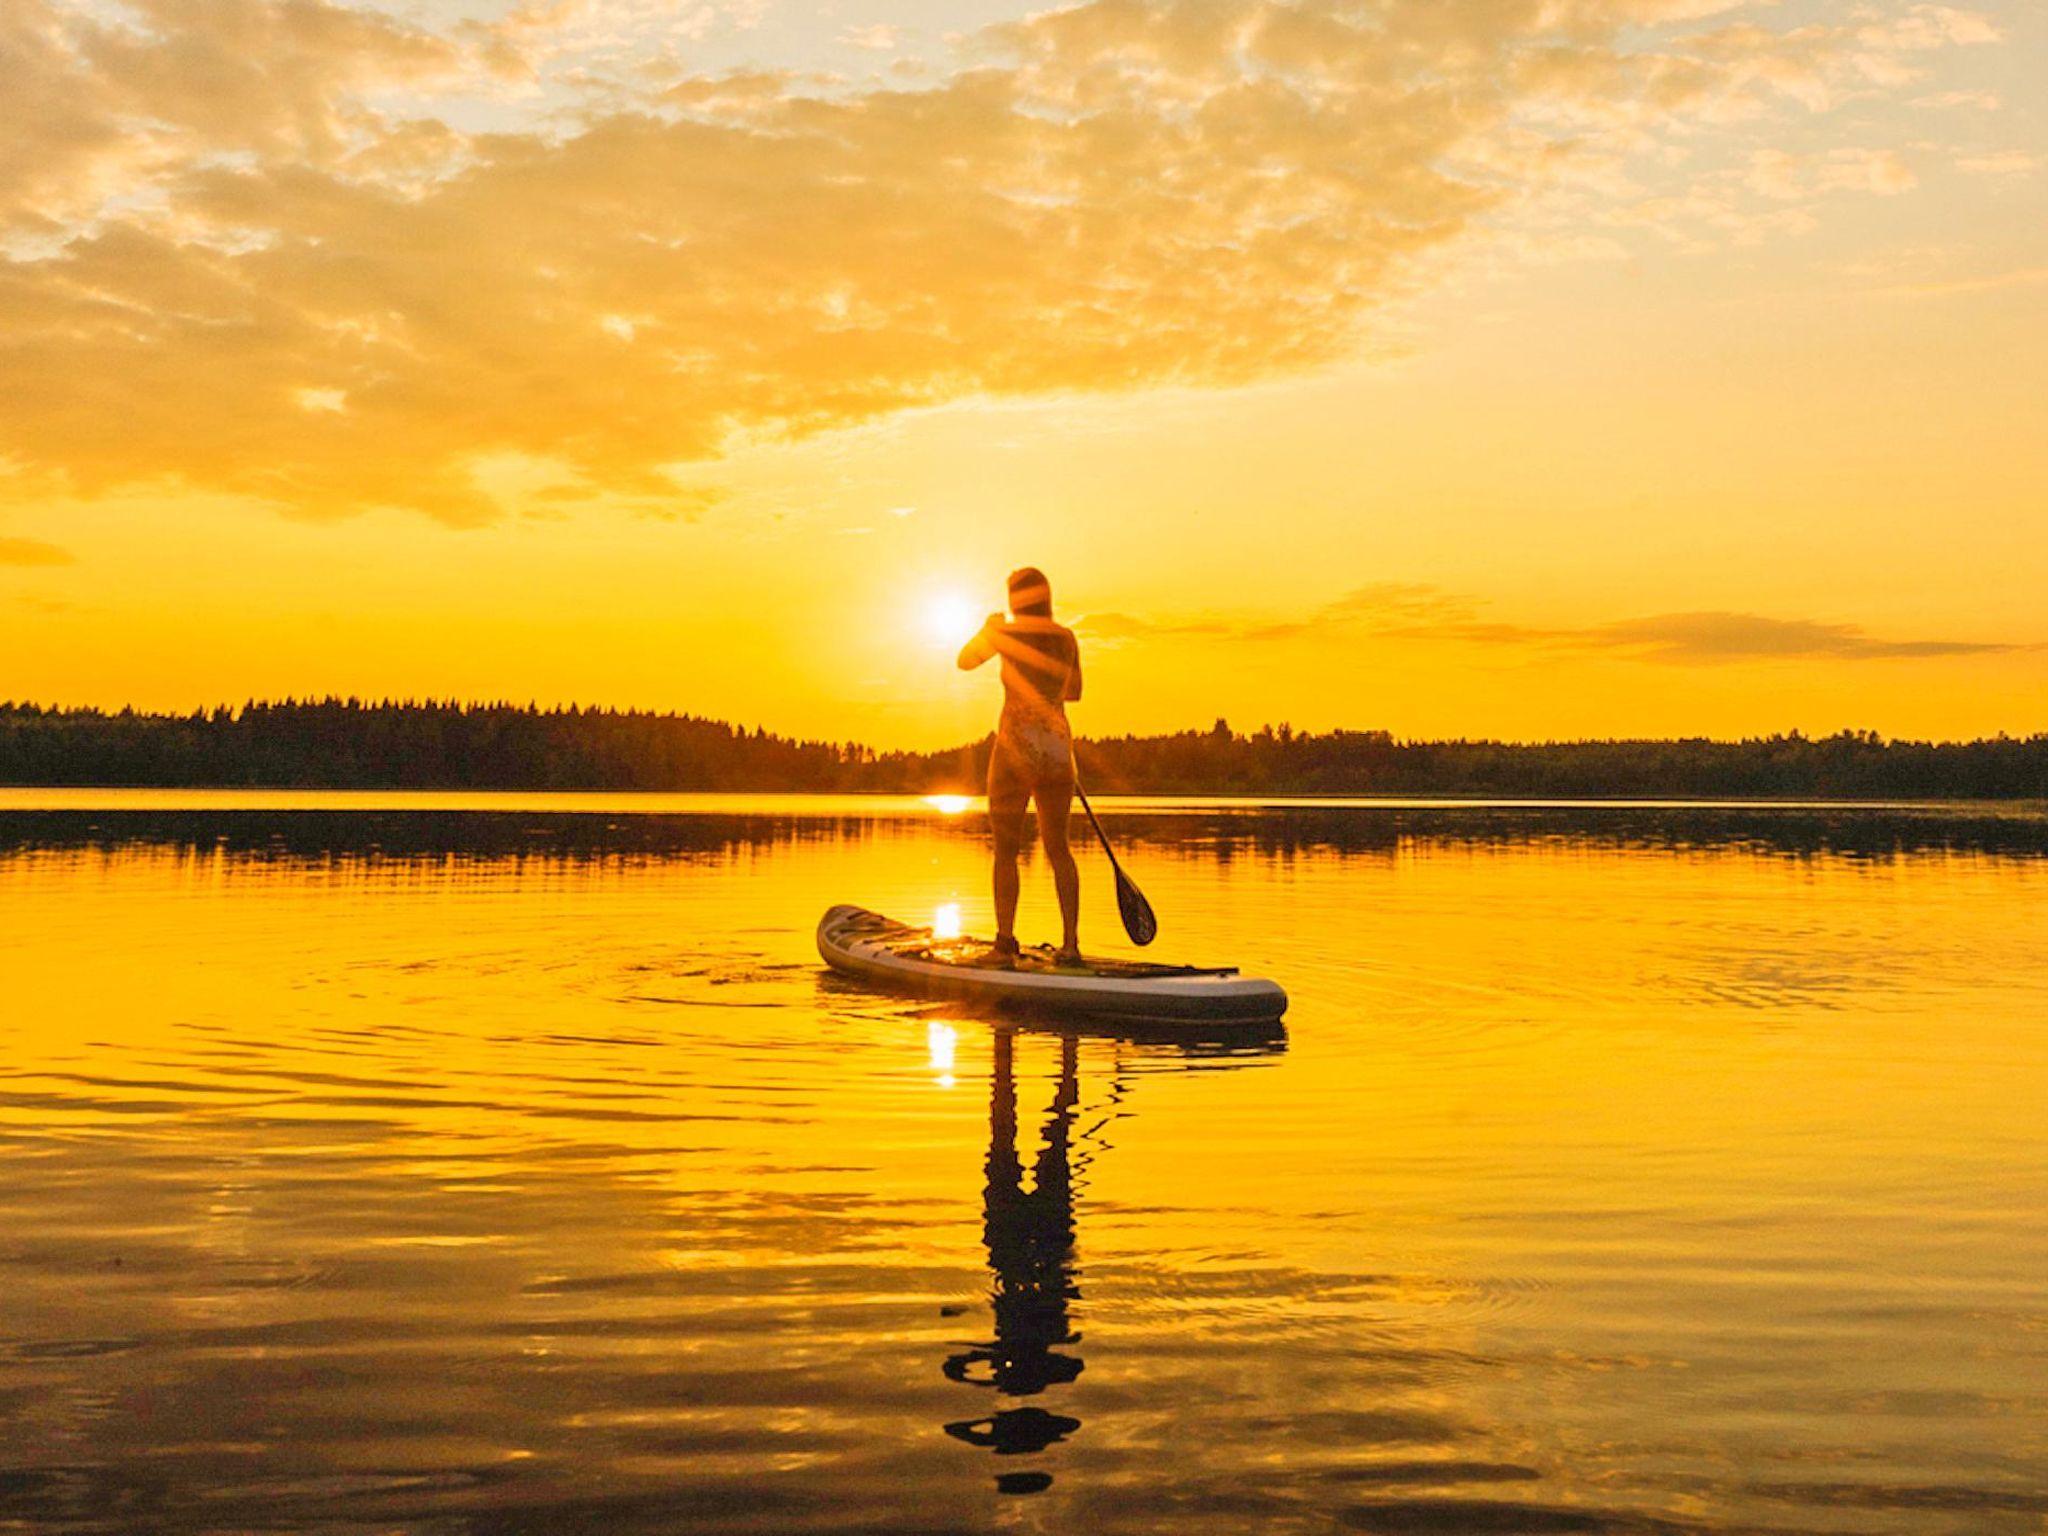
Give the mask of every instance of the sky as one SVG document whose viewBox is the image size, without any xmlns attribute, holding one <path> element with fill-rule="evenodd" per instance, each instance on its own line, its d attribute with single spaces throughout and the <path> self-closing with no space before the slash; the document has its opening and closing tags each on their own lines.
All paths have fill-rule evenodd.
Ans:
<svg viewBox="0 0 2048 1536">
<path fill-rule="evenodd" d="M 5 0 L 0 35 L 0 700 L 179 709 L 308 694 L 526 699 L 684 710 L 793 734 L 935 748 L 984 732 L 998 707 L 994 679 L 951 664 L 1017 564 L 1043 566 L 1086 658 L 1085 735 L 1270 723 L 1519 739 L 1865 729 L 1926 738 L 2048 730 L 2048 7 L 1799 0 L 1094 0 L 1055 10 L 984 0 L 526 0 Z"/>
</svg>

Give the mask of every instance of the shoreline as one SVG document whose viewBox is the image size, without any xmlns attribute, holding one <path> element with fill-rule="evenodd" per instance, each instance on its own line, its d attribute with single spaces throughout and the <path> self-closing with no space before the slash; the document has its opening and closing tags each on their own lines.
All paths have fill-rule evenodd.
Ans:
<svg viewBox="0 0 2048 1536">
<path fill-rule="evenodd" d="M 811 803 L 824 815 L 828 804 L 894 809 L 949 818 L 982 812 L 984 796 L 957 791 L 536 789 L 520 787 L 86 784 L 66 785 L 0 784 L 0 811 L 233 809 L 238 810 L 546 810 L 663 814 L 662 802 L 675 802 L 675 813 L 716 812 L 712 803 L 770 802 L 773 809 Z M 1095 802 L 1126 812 L 1388 809 L 1846 811 L 2037 818 L 2048 816 L 2048 798 L 1882 797 L 1691 795 L 1510 796 L 1446 793 L 1135 792 L 1095 794 Z M 491 801 L 465 808 L 460 801 Z"/>
</svg>

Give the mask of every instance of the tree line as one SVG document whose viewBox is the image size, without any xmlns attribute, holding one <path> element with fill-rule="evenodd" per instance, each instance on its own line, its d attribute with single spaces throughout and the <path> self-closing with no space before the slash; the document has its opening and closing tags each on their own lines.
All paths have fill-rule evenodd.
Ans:
<svg viewBox="0 0 2048 1536">
<path fill-rule="evenodd" d="M 686 714 L 528 704 L 326 699 L 265 701 L 182 714 L 0 704 L 0 784 L 41 785 L 700 791 L 973 792 L 985 779 L 989 739 L 938 752 L 879 752 L 860 743 L 797 739 Z M 1082 739 L 1075 749 L 1086 783 L 1105 792 L 1277 795 L 1423 795 L 1540 798 L 1659 797 L 2048 799 L 2048 734 L 1951 742 L 1898 741 L 1864 730 L 1810 738 L 1797 732 L 1738 740 L 1410 741 L 1379 731 L 1296 732 L 1285 724 L 1240 734 L 1221 719 L 1208 731 Z"/>
</svg>

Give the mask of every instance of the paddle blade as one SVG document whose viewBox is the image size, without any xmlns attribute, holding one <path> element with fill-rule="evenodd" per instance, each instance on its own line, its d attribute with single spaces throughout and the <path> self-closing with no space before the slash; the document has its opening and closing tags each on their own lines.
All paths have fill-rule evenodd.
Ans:
<svg viewBox="0 0 2048 1536">
<path fill-rule="evenodd" d="M 1149 945 L 1157 935 L 1157 920 L 1147 899 L 1119 867 L 1116 872 L 1116 894 L 1121 917 L 1126 931 L 1133 943 L 1141 947 Z"/>
</svg>

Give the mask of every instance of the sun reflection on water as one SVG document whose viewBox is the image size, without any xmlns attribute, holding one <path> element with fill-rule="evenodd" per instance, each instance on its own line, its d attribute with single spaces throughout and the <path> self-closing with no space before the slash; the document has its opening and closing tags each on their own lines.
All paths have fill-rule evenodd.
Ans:
<svg viewBox="0 0 2048 1536">
<path fill-rule="evenodd" d="M 950 1089 L 955 1085 L 954 1071 L 958 1042 L 958 1033 L 951 1025 L 935 1020 L 928 1023 L 927 1044 L 930 1066 L 940 1087 Z"/>
<path fill-rule="evenodd" d="M 962 932 L 961 906 L 957 901 L 942 904 L 936 909 L 932 926 L 933 936 L 938 939 L 958 939 Z"/>
<path fill-rule="evenodd" d="M 972 797 L 958 794 L 932 794 L 924 797 L 925 802 L 946 816 L 954 816 L 964 813 L 972 803 Z"/>
</svg>

